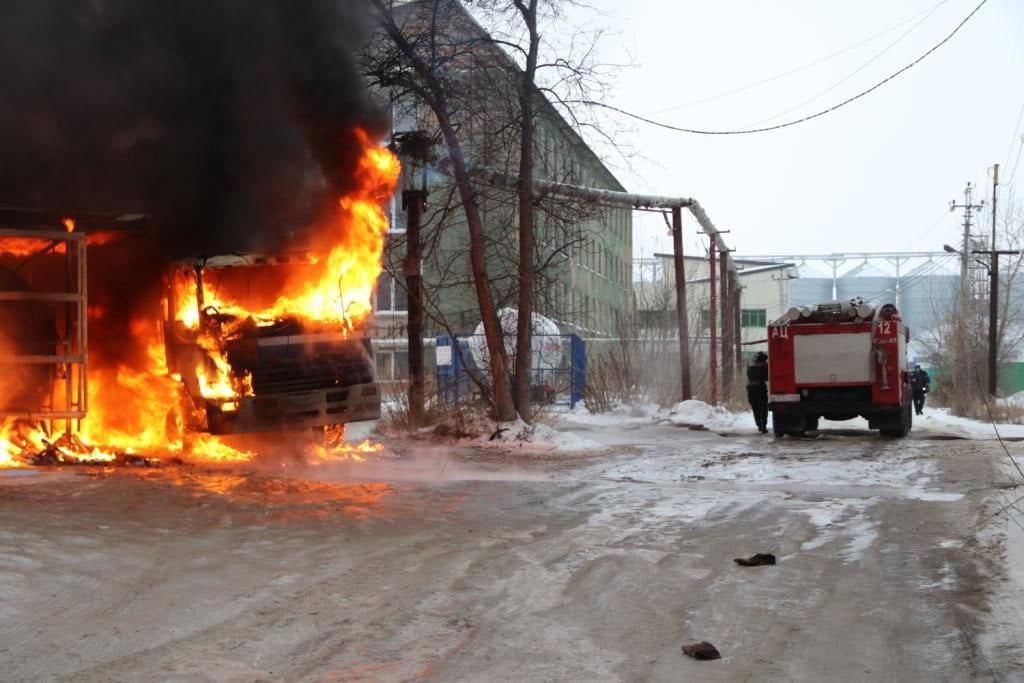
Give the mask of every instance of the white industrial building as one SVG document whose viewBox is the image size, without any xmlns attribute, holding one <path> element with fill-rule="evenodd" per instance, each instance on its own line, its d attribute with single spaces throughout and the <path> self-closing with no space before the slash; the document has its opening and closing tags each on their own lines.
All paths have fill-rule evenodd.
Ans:
<svg viewBox="0 0 1024 683">
<path fill-rule="evenodd" d="M 766 324 L 793 306 L 810 305 L 832 300 L 858 298 L 879 304 L 896 303 L 913 335 L 924 334 L 938 325 L 955 305 L 959 286 L 958 261 L 949 254 L 870 254 L 815 256 L 739 257 L 735 259 L 740 283 L 741 332 L 746 356 L 765 347 L 756 341 L 764 338 Z M 657 254 L 653 257 L 634 261 L 634 291 L 638 318 L 642 328 L 652 335 L 662 330 L 676 329 L 674 268 L 672 254 Z M 702 255 L 684 257 L 691 338 L 697 341 L 709 337 L 709 259 Z"/>
</svg>

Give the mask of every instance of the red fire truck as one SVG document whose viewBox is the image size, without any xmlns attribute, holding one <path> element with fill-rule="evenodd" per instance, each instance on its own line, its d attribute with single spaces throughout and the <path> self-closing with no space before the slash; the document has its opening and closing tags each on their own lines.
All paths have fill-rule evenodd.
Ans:
<svg viewBox="0 0 1024 683">
<path fill-rule="evenodd" d="M 769 403 L 775 436 L 798 435 L 817 428 L 819 419 L 844 420 L 862 416 L 885 436 L 904 437 L 910 432 L 913 414 L 905 348 L 910 336 L 895 305 L 887 304 L 877 307 L 856 299 L 848 302 L 831 302 L 803 308 L 793 308 L 768 326 L 769 384 Z"/>
</svg>

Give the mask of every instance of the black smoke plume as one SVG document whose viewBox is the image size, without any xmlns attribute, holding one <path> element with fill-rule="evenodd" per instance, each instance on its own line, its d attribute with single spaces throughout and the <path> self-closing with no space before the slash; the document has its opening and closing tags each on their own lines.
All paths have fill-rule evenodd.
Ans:
<svg viewBox="0 0 1024 683">
<path fill-rule="evenodd" d="M 143 240 L 125 240 L 90 251 L 90 302 L 108 313 L 90 329 L 91 348 L 112 361 L 131 353 L 123 342 L 131 336 L 129 319 L 140 314 L 156 317 L 160 278 L 167 263 L 176 258 L 234 252 L 276 250 L 346 191 L 359 150 L 352 129 L 361 127 L 373 136 L 387 130 L 383 110 L 370 99 L 354 58 L 372 29 L 365 0 L 3 0 L 0 4 L 0 206 L 74 212 L 139 212 L 151 215 L 153 228 Z"/>
<path fill-rule="evenodd" d="M 368 35 L 368 12 L 362 0 L 3 0 L 0 13 L 0 206 L 89 211 L 138 211 L 151 214 L 159 228 L 154 236 L 164 252 L 176 256 L 277 247 L 282 235 L 308 221 L 325 202 L 345 191 L 357 149 L 351 135 L 353 127 L 382 132 L 383 118 L 366 93 L 353 57 Z"/>
</svg>

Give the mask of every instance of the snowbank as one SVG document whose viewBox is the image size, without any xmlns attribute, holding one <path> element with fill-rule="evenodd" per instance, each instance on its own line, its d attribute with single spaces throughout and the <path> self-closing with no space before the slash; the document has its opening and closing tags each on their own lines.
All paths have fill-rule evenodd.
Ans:
<svg viewBox="0 0 1024 683">
<path fill-rule="evenodd" d="M 667 412 L 666 421 L 678 426 L 699 427 L 714 431 L 757 431 L 751 412 L 734 413 L 721 406 L 713 406 L 698 400 L 687 400 L 672 406 Z"/>
</svg>

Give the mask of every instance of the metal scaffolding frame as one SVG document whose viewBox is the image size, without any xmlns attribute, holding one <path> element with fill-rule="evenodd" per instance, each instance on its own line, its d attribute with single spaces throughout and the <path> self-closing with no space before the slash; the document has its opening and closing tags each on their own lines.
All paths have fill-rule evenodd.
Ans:
<svg viewBox="0 0 1024 683">
<path fill-rule="evenodd" d="M 41 257 L 62 258 L 63 291 L 15 290 L 0 290 L 0 302 L 33 302 L 41 306 L 52 305 L 56 313 L 55 346 L 53 355 L 26 354 L 5 356 L 2 363 L 9 366 L 49 366 L 51 379 L 48 396 L 37 410 L 6 410 L 0 407 L 0 421 L 12 418 L 47 423 L 51 433 L 56 433 L 57 424 L 62 421 L 65 433 L 71 434 L 74 422 L 85 417 L 88 409 L 87 360 L 87 241 L 85 233 L 45 229 L 0 229 L 0 254 L 6 254 L 16 273 Z M 22 245 L 39 243 L 39 249 L 32 248 L 16 255 L 2 246 L 5 240 L 16 240 Z"/>
</svg>

